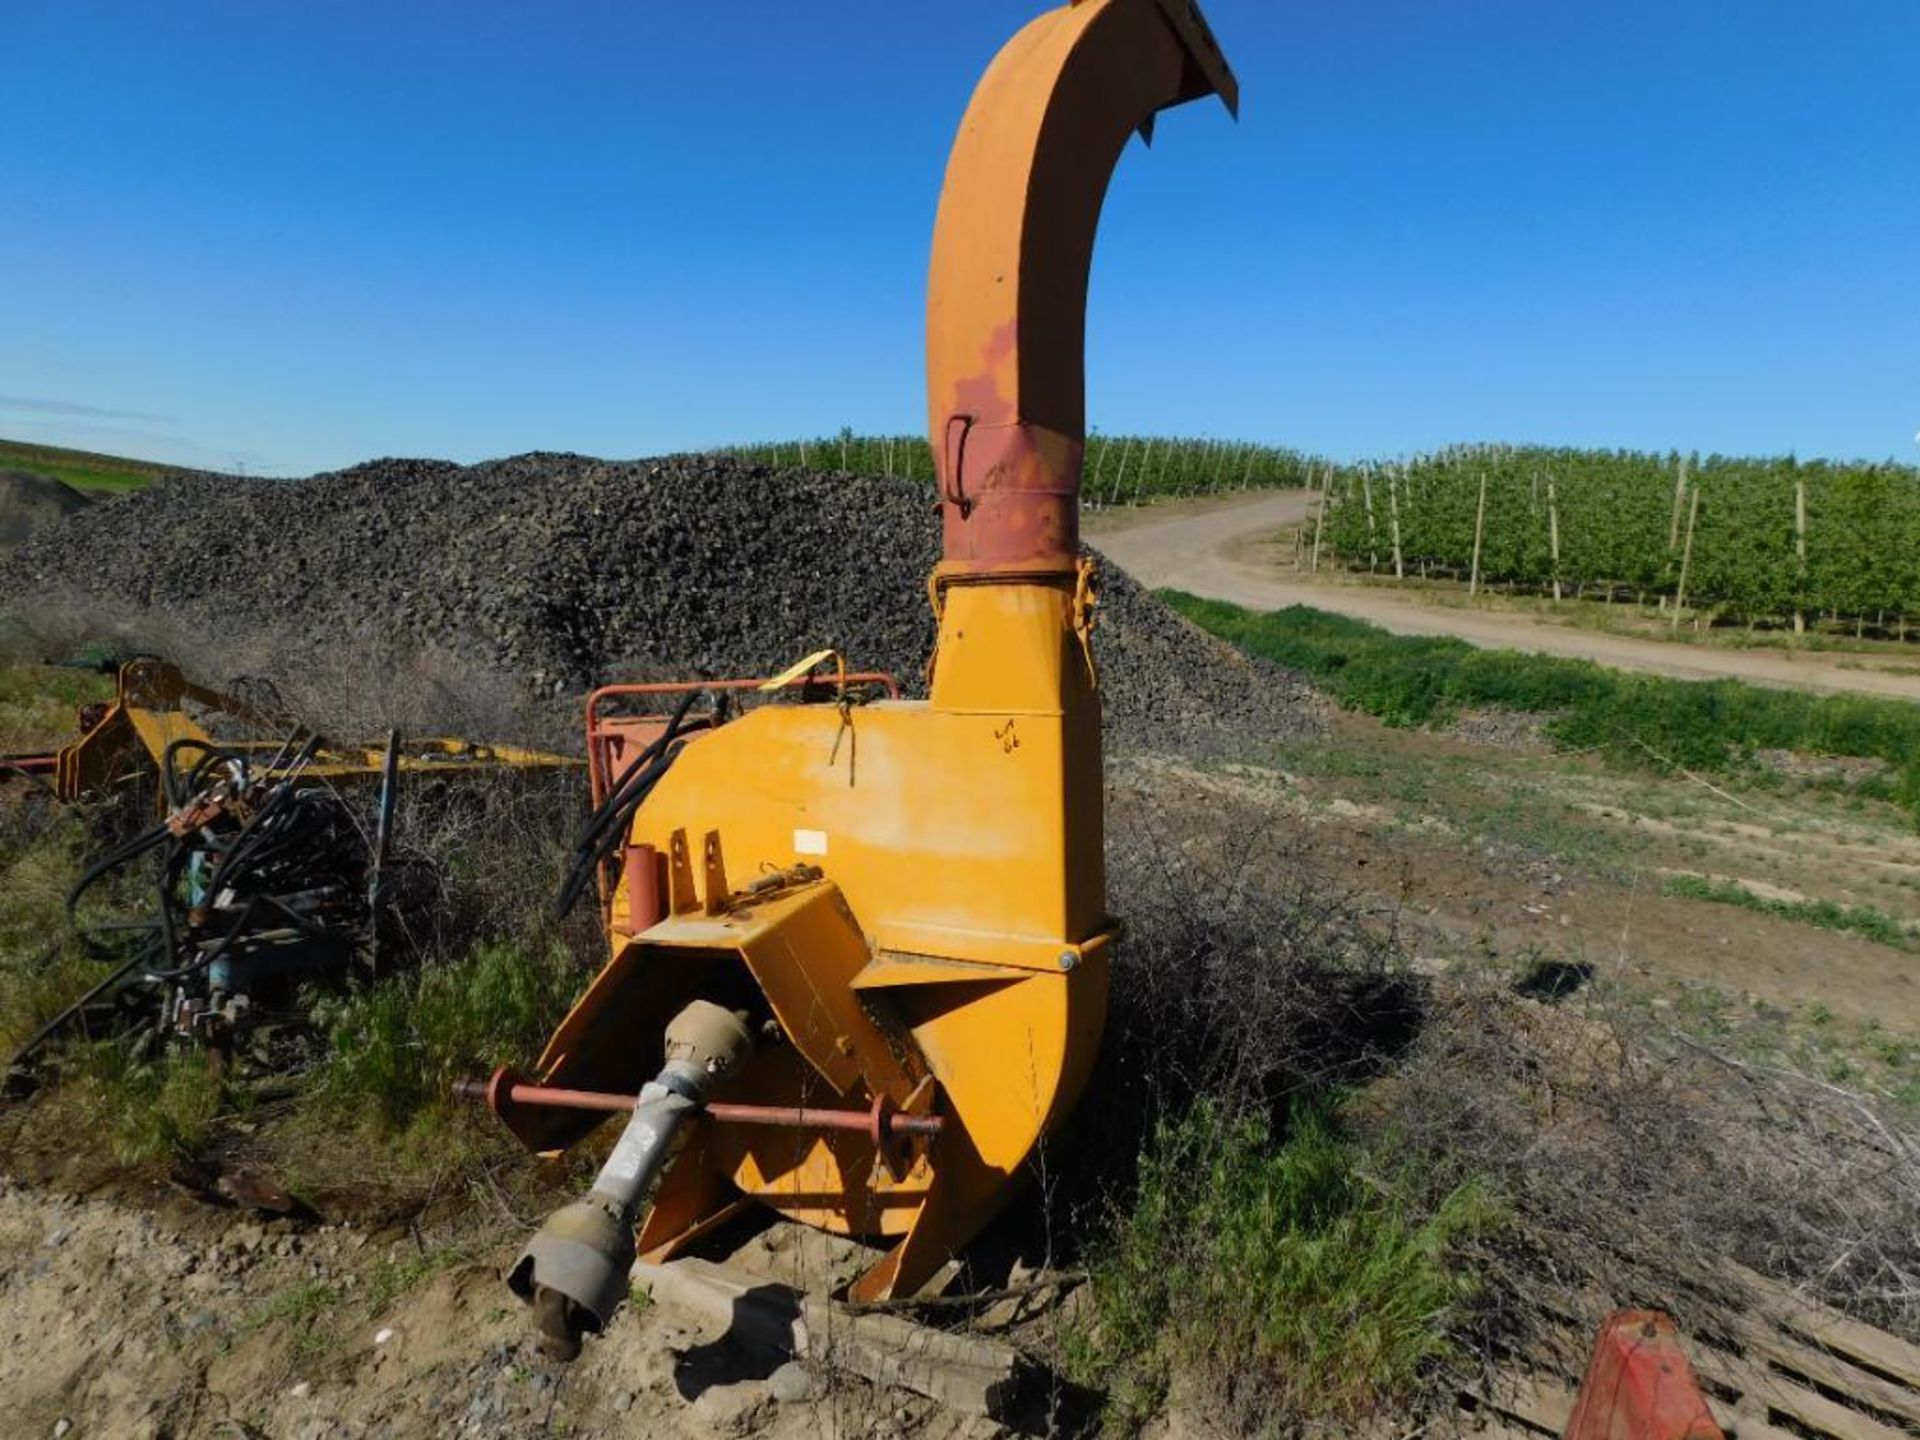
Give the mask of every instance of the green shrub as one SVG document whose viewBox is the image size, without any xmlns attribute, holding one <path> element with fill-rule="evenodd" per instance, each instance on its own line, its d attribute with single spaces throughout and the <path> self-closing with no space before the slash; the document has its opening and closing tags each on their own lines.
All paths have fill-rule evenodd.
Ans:
<svg viewBox="0 0 1920 1440">
<path fill-rule="evenodd" d="M 1792 614 L 1842 616 L 1902 638 L 1920 609 L 1920 470 L 1905 465 L 1601 451 L 1491 445 L 1454 447 L 1401 462 L 1342 467 L 1333 477 L 1324 523 L 1316 533 L 1335 565 L 1391 573 L 1395 531 L 1407 573 L 1467 579 L 1477 560 L 1481 582 L 1538 591 L 1582 592 L 1677 595 L 1684 565 L 1688 604 L 1757 621 L 1784 623 Z"/>
<path fill-rule="evenodd" d="M 219 1121 L 245 1100 L 227 1085 L 218 1057 L 205 1050 L 178 1051 L 147 1059 L 137 1038 L 131 1037 L 72 1047 L 63 1061 L 60 1092 L 61 1114 L 76 1110 L 93 1133 L 104 1134 L 113 1157 L 124 1165 L 135 1166 L 199 1158 L 215 1134 Z"/>
<path fill-rule="evenodd" d="M 1920 937 L 1894 917 L 1874 907 L 1844 905 L 1828 899 L 1806 900 L 1783 900 L 1757 895 L 1736 882 L 1689 875 L 1671 876 L 1662 887 L 1667 895 L 1733 905 L 1826 929 L 1857 934 L 1881 944 L 1900 949 L 1914 949 Z"/>
<path fill-rule="evenodd" d="M 524 1062 L 537 1053 L 580 989 L 583 978 L 563 947 L 555 943 L 539 949 L 507 942 L 484 943 L 459 959 L 438 964 L 358 990 L 326 1019 L 333 1050 L 320 1079 L 320 1097 L 358 1116 L 375 1131 L 393 1132 L 436 1121 L 445 1111 L 452 1082 L 466 1075 L 483 1076 L 502 1063 Z"/>
<path fill-rule="evenodd" d="M 0 753 L 47 750 L 67 743 L 77 735 L 77 712 L 82 705 L 111 699 L 114 690 L 110 678 L 93 672 L 31 663 L 0 663 Z M 0 633 L 0 649 L 11 639 Z"/>
<path fill-rule="evenodd" d="M 1396 636 L 1367 623 L 1299 606 L 1263 614 L 1169 590 L 1162 597 L 1188 618 L 1250 653 L 1303 671 L 1324 685 L 1340 703 L 1401 727 L 1436 723 L 1465 706 L 1489 706 L 1552 716 L 1547 733 L 1567 749 L 1596 750 L 1633 765 L 1731 770 L 1762 749 L 1886 760 L 1901 769 L 1895 792 L 1904 806 L 1920 816 L 1920 706 L 1897 700 L 1858 696 L 1822 696 L 1757 687 L 1734 681 L 1690 682 L 1609 670 L 1589 662 L 1481 649 L 1452 638 Z"/>
<path fill-rule="evenodd" d="M 1191 1374 L 1241 1423 L 1264 1429 L 1362 1417 L 1408 1400 L 1455 1351 L 1454 1330 L 1478 1290 L 1473 1269 L 1456 1261 L 1459 1246 L 1492 1226 L 1496 1212 L 1479 1186 L 1467 1185 L 1437 1197 L 1424 1196 L 1387 1150 L 1349 1137 L 1325 1106 L 1299 1106 L 1284 1139 L 1276 1138 L 1267 1122 L 1202 1102 L 1177 1123 L 1158 1128 L 1144 1155 L 1137 1194 L 1092 1268 L 1089 1316 L 1071 1341 L 1071 1361 L 1083 1380 L 1110 1388 L 1113 1417 L 1126 1427 L 1150 1417 L 1175 1377 Z"/>
</svg>

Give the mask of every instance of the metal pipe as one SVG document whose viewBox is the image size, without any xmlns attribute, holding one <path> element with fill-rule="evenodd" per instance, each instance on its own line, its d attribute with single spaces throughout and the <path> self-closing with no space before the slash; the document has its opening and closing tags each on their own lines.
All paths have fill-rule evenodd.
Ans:
<svg viewBox="0 0 1920 1440">
<path fill-rule="evenodd" d="M 1095 232 L 1111 173 L 1132 133 L 1148 136 L 1158 111 L 1213 92 L 1234 108 L 1238 85 L 1192 0 L 1078 0 L 1039 16 L 1001 51 L 976 90 L 951 153 L 936 221 L 927 304 L 927 400 L 944 535 L 943 576 L 1072 576 L 1078 559 L 1078 502 L 1085 435 L 1084 335 L 1087 289 Z"/>
<path fill-rule="evenodd" d="M 580 1332 L 602 1329 L 626 1294 L 634 1255 L 634 1220 L 642 1203 L 671 1158 L 679 1131 L 701 1109 L 710 1086 L 732 1074 L 751 1052 L 751 1036 L 741 1017 L 707 1001 L 695 1001 L 678 1014 L 666 1030 L 666 1065 L 628 1104 L 634 1113 L 587 1195 L 554 1213 L 532 1239 L 508 1276 L 509 1287 L 531 1306 L 549 1352 L 563 1359 L 578 1354 Z"/>
<path fill-rule="evenodd" d="M 717 1103 L 707 1105 L 706 1114 L 719 1122 L 791 1128 L 869 1132 L 874 1124 L 871 1112 L 862 1111 Z M 892 1112 L 882 1112 L 881 1124 L 891 1134 L 936 1137 L 944 1131 L 944 1118 L 939 1116 L 913 1116 Z"/>
<path fill-rule="evenodd" d="M 367 931 L 369 968 L 378 975 L 381 908 L 385 901 L 396 802 L 400 731 L 390 727 L 382 759 L 375 839 L 367 892 Z"/>
<path fill-rule="evenodd" d="M 666 918 L 667 912 L 663 881 L 664 864 L 657 848 L 650 843 L 627 844 L 624 852 L 623 865 L 627 914 L 623 931 L 630 937 L 637 936 Z"/>
<path fill-rule="evenodd" d="M 713 1102 L 698 1108 L 708 1117 L 720 1123 L 870 1133 L 874 1127 L 873 1111 L 792 1107 Z M 632 1112 L 639 1102 L 638 1097 L 616 1093 L 585 1091 L 516 1083 L 495 1092 L 514 1105 L 593 1111 L 610 1114 Z M 937 1137 L 945 1130 L 943 1116 L 913 1116 L 883 1110 L 880 1124 L 890 1135 Z M 493 1088 L 488 1081 L 465 1079 L 454 1082 L 453 1091 L 457 1098 L 487 1103 Z"/>
</svg>

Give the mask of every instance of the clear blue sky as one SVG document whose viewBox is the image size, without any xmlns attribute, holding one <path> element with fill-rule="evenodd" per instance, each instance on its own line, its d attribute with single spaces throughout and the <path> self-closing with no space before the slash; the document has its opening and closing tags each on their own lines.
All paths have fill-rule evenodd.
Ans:
<svg viewBox="0 0 1920 1440">
<path fill-rule="evenodd" d="M 0 434 L 289 474 L 392 453 L 478 459 L 538 447 L 630 456 L 805 432 L 919 428 L 924 263 L 945 150 L 972 83 L 1000 41 L 1040 7 L 1031 0 L 510 0 L 0 1 L 6 120 L 0 127 Z M 1153 150 L 1131 149 L 1111 194 L 1095 268 L 1089 332 L 1090 417 L 1096 426 L 1277 441 L 1344 456 L 1399 453 L 1464 438 L 1920 458 L 1920 3 L 1900 0 L 1212 0 L 1208 13 L 1245 86 L 1241 124 L 1211 102 L 1164 118 Z"/>
</svg>

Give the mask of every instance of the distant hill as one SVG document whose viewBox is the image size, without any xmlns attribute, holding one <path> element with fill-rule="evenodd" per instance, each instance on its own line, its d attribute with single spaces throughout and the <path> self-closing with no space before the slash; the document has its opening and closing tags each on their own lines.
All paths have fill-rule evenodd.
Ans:
<svg viewBox="0 0 1920 1440">
<path fill-rule="evenodd" d="M 29 473 L 50 477 L 82 491 L 124 492 L 146 487 L 155 478 L 180 468 L 154 462 L 69 449 L 30 442 L 0 439 L 0 470 Z"/>
</svg>

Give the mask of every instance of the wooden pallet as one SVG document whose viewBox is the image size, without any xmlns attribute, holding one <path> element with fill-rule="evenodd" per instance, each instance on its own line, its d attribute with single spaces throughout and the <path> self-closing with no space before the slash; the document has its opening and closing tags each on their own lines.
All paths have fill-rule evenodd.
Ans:
<svg viewBox="0 0 1920 1440">
<path fill-rule="evenodd" d="M 1687 1353 L 1729 1440 L 1913 1440 L 1920 1435 L 1920 1347 L 1827 1308 L 1809 1303 L 1778 1283 L 1742 1269 L 1730 1275 L 1751 1303 L 1718 1319 L 1718 1335 L 1684 1334 Z M 1569 1324 L 1528 1357 L 1535 1365 L 1498 1378 L 1482 1390 L 1461 1396 L 1463 1409 L 1470 1412 L 1469 1432 L 1504 1439 L 1560 1435 L 1573 1409 L 1575 1396 L 1594 1338 Z"/>
</svg>

